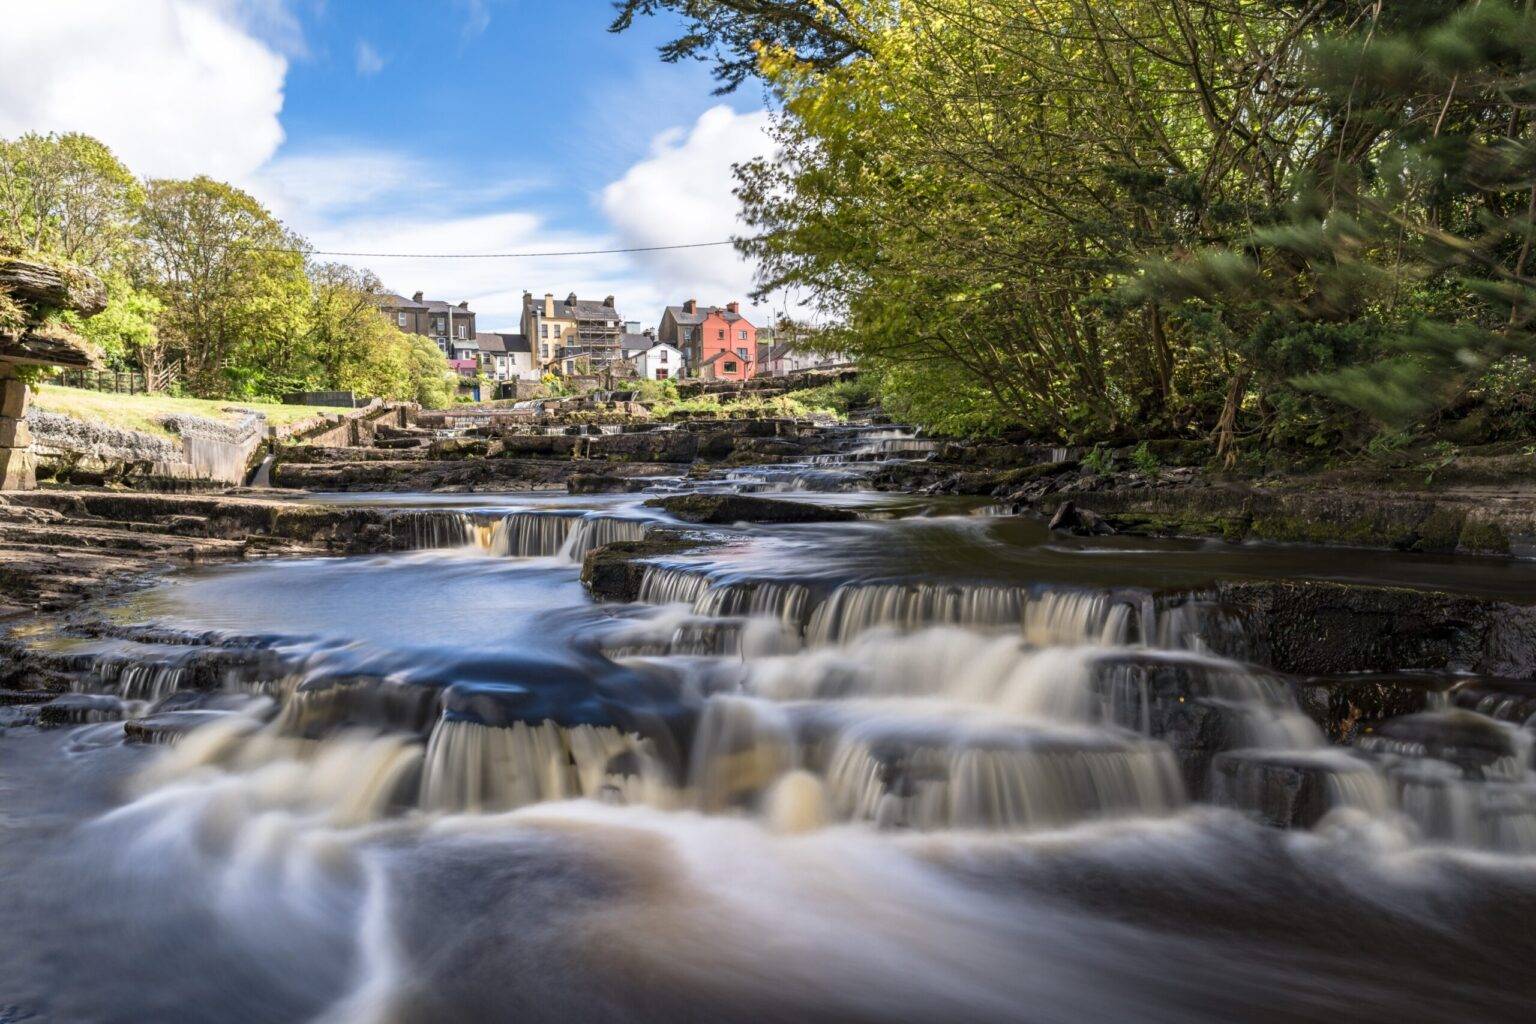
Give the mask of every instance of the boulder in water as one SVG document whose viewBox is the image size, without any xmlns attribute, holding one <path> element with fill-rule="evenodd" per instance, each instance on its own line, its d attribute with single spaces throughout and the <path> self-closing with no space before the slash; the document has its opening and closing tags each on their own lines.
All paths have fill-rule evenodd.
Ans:
<svg viewBox="0 0 1536 1024">
<path fill-rule="evenodd" d="M 38 724 L 44 726 L 53 726 L 112 721 L 125 717 L 126 711 L 124 703 L 117 697 L 101 694 L 72 693 L 60 696 L 38 708 Z"/>
<path fill-rule="evenodd" d="M 645 503 L 686 522 L 704 524 L 728 524 L 737 522 L 782 523 L 842 522 L 858 520 L 858 515 L 850 510 L 739 494 L 690 494 L 651 500 Z"/>
<path fill-rule="evenodd" d="M 1311 828 L 1335 807 L 1358 803 L 1350 794 L 1357 791 L 1385 794 L 1385 785 L 1368 764 L 1334 750 L 1303 751 L 1234 750 L 1216 754 L 1211 767 L 1211 798 L 1214 803 L 1241 811 L 1267 825 L 1280 828 Z"/>
<path fill-rule="evenodd" d="M 1048 524 L 1048 528 L 1052 531 L 1066 532 L 1079 535 L 1089 535 L 1110 534 L 1115 532 L 1102 517 L 1090 510 L 1078 508 L 1073 501 L 1065 501 L 1059 505 Z"/>
</svg>

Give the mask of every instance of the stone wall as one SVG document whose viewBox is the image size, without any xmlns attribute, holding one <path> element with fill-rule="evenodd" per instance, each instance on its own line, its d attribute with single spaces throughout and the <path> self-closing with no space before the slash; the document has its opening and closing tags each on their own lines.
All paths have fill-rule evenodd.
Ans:
<svg viewBox="0 0 1536 1024">
<path fill-rule="evenodd" d="M 30 489 L 36 486 L 35 479 L 36 460 L 31 448 L 30 432 L 26 421 L 28 398 L 28 388 L 17 375 L 16 367 L 8 363 L 0 363 L 0 490 Z"/>
</svg>

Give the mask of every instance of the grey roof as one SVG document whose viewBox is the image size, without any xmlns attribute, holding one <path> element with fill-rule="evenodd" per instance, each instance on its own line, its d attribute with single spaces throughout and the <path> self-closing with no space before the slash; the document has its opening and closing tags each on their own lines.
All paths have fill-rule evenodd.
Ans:
<svg viewBox="0 0 1536 1024">
<path fill-rule="evenodd" d="M 470 349 L 479 350 L 480 347 L 477 340 L 478 334 L 475 338 L 454 338 L 450 339 L 450 347 L 457 349 Z"/>
<path fill-rule="evenodd" d="M 620 343 L 621 350 L 627 352 L 641 352 L 649 349 L 658 343 L 654 336 L 643 334 L 632 334 L 626 333 L 621 336 Z"/>
<path fill-rule="evenodd" d="M 498 332 L 490 336 L 497 338 L 501 346 L 500 351 L 504 351 L 509 354 L 526 353 L 532 353 L 532 347 L 528 338 L 523 334 Z"/>
<path fill-rule="evenodd" d="M 502 336 L 496 333 L 476 332 L 475 339 L 481 352 L 502 353 L 506 351 Z"/>
<path fill-rule="evenodd" d="M 385 293 L 379 296 L 379 302 L 384 308 L 423 310 L 434 312 L 451 312 L 461 315 L 474 315 L 472 310 L 460 308 L 457 304 L 450 303 L 440 300 L 425 300 L 420 302 L 395 293 Z"/>
<path fill-rule="evenodd" d="M 666 307 L 666 312 L 671 313 L 675 322 L 682 326 L 694 326 L 702 323 L 707 316 L 709 310 L 703 309 L 694 313 L 687 313 L 681 305 Z"/>
<path fill-rule="evenodd" d="M 681 326 L 695 326 L 701 324 L 710 314 L 717 314 L 727 322 L 732 323 L 746 318 L 739 313 L 731 312 L 727 308 L 719 306 L 697 307 L 697 312 L 691 314 L 687 313 L 681 305 L 666 307 L 666 311 L 671 313 L 675 322 Z"/>
<path fill-rule="evenodd" d="M 562 298 L 555 298 L 553 302 L 555 319 L 622 321 L 623 319 L 614 306 L 607 305 L 601 300 L 585 300 L 578 298 L 574 304 Z M 544 306 L 543 299 L 532 299 L 532 308 L 535 315 L 542 317 Z"/>
<path fill-rule="evenodd" d="M 773 347 L 766 359 L 770 361 L 778 360 L 791 353 L 792 346 L 791 342 L 783 342 Z"/>
</svg>

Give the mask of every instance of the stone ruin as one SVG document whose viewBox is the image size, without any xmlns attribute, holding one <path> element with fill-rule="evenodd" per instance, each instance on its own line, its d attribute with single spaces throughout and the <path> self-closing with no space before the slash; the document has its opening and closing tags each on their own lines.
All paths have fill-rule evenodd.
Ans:
<svg viewBox="0 0 1536 1024">
<path fill-rule="evenodd" d="M 106 289 L 94 275 L 75 267 L 0 251 L 0 490 L 33 489 L 36 485 L 36 460 L 26 419 L 28 390 L 21 368 L 30 367 L 99 368 L 101 355 L 92 344 L 72 331 L 58 316 L 69 311 L 84 317 L 101 312 L 106 306 Z"/>
</svg>

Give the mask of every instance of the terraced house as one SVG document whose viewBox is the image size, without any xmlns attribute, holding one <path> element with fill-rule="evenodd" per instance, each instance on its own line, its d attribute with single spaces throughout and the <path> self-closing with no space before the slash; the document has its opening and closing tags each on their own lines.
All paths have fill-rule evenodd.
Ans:
<svg viewBox="0 0 1536 1024">
<path fill-rule="evenodd" d="M 599 373 L 622 359 L 621 341 L 625 325 L 615 306 L 615 298 L 610 295 L 600 301 L 580 299 L 573 291 L 563 300 L 557 300 L 552 293 L 546 293 L 540 301 L 524 291 L 520 330 L 534 348 L 535 360 L 542 369 L 567 375 Z"/>
<path fill-rule="evenodd" d="M 757 328 L 741 314 L 739 302 L 731 302 L 723 306 L 700 307 L 696 300 L 691 299 L 680 305 L 666 307 L 657 332 L 657 339 L 681 350 L 690 376 L 706 379 L 733 380 L 749 380 L 757 374 Z"/>
<path fill-rule="evenodd" d="M 454 305 L 442 300 L 426 300 L 422 291 L 418 291 L 410 298 L 391 293 L 380 296 L 380 313 L 402 331 L 432 338 L 447 359 L 474 358 L 478 347 L 474 343 L 476 336 L 476 315 L 470 310 L 467 300 Z"/>
</svg>

